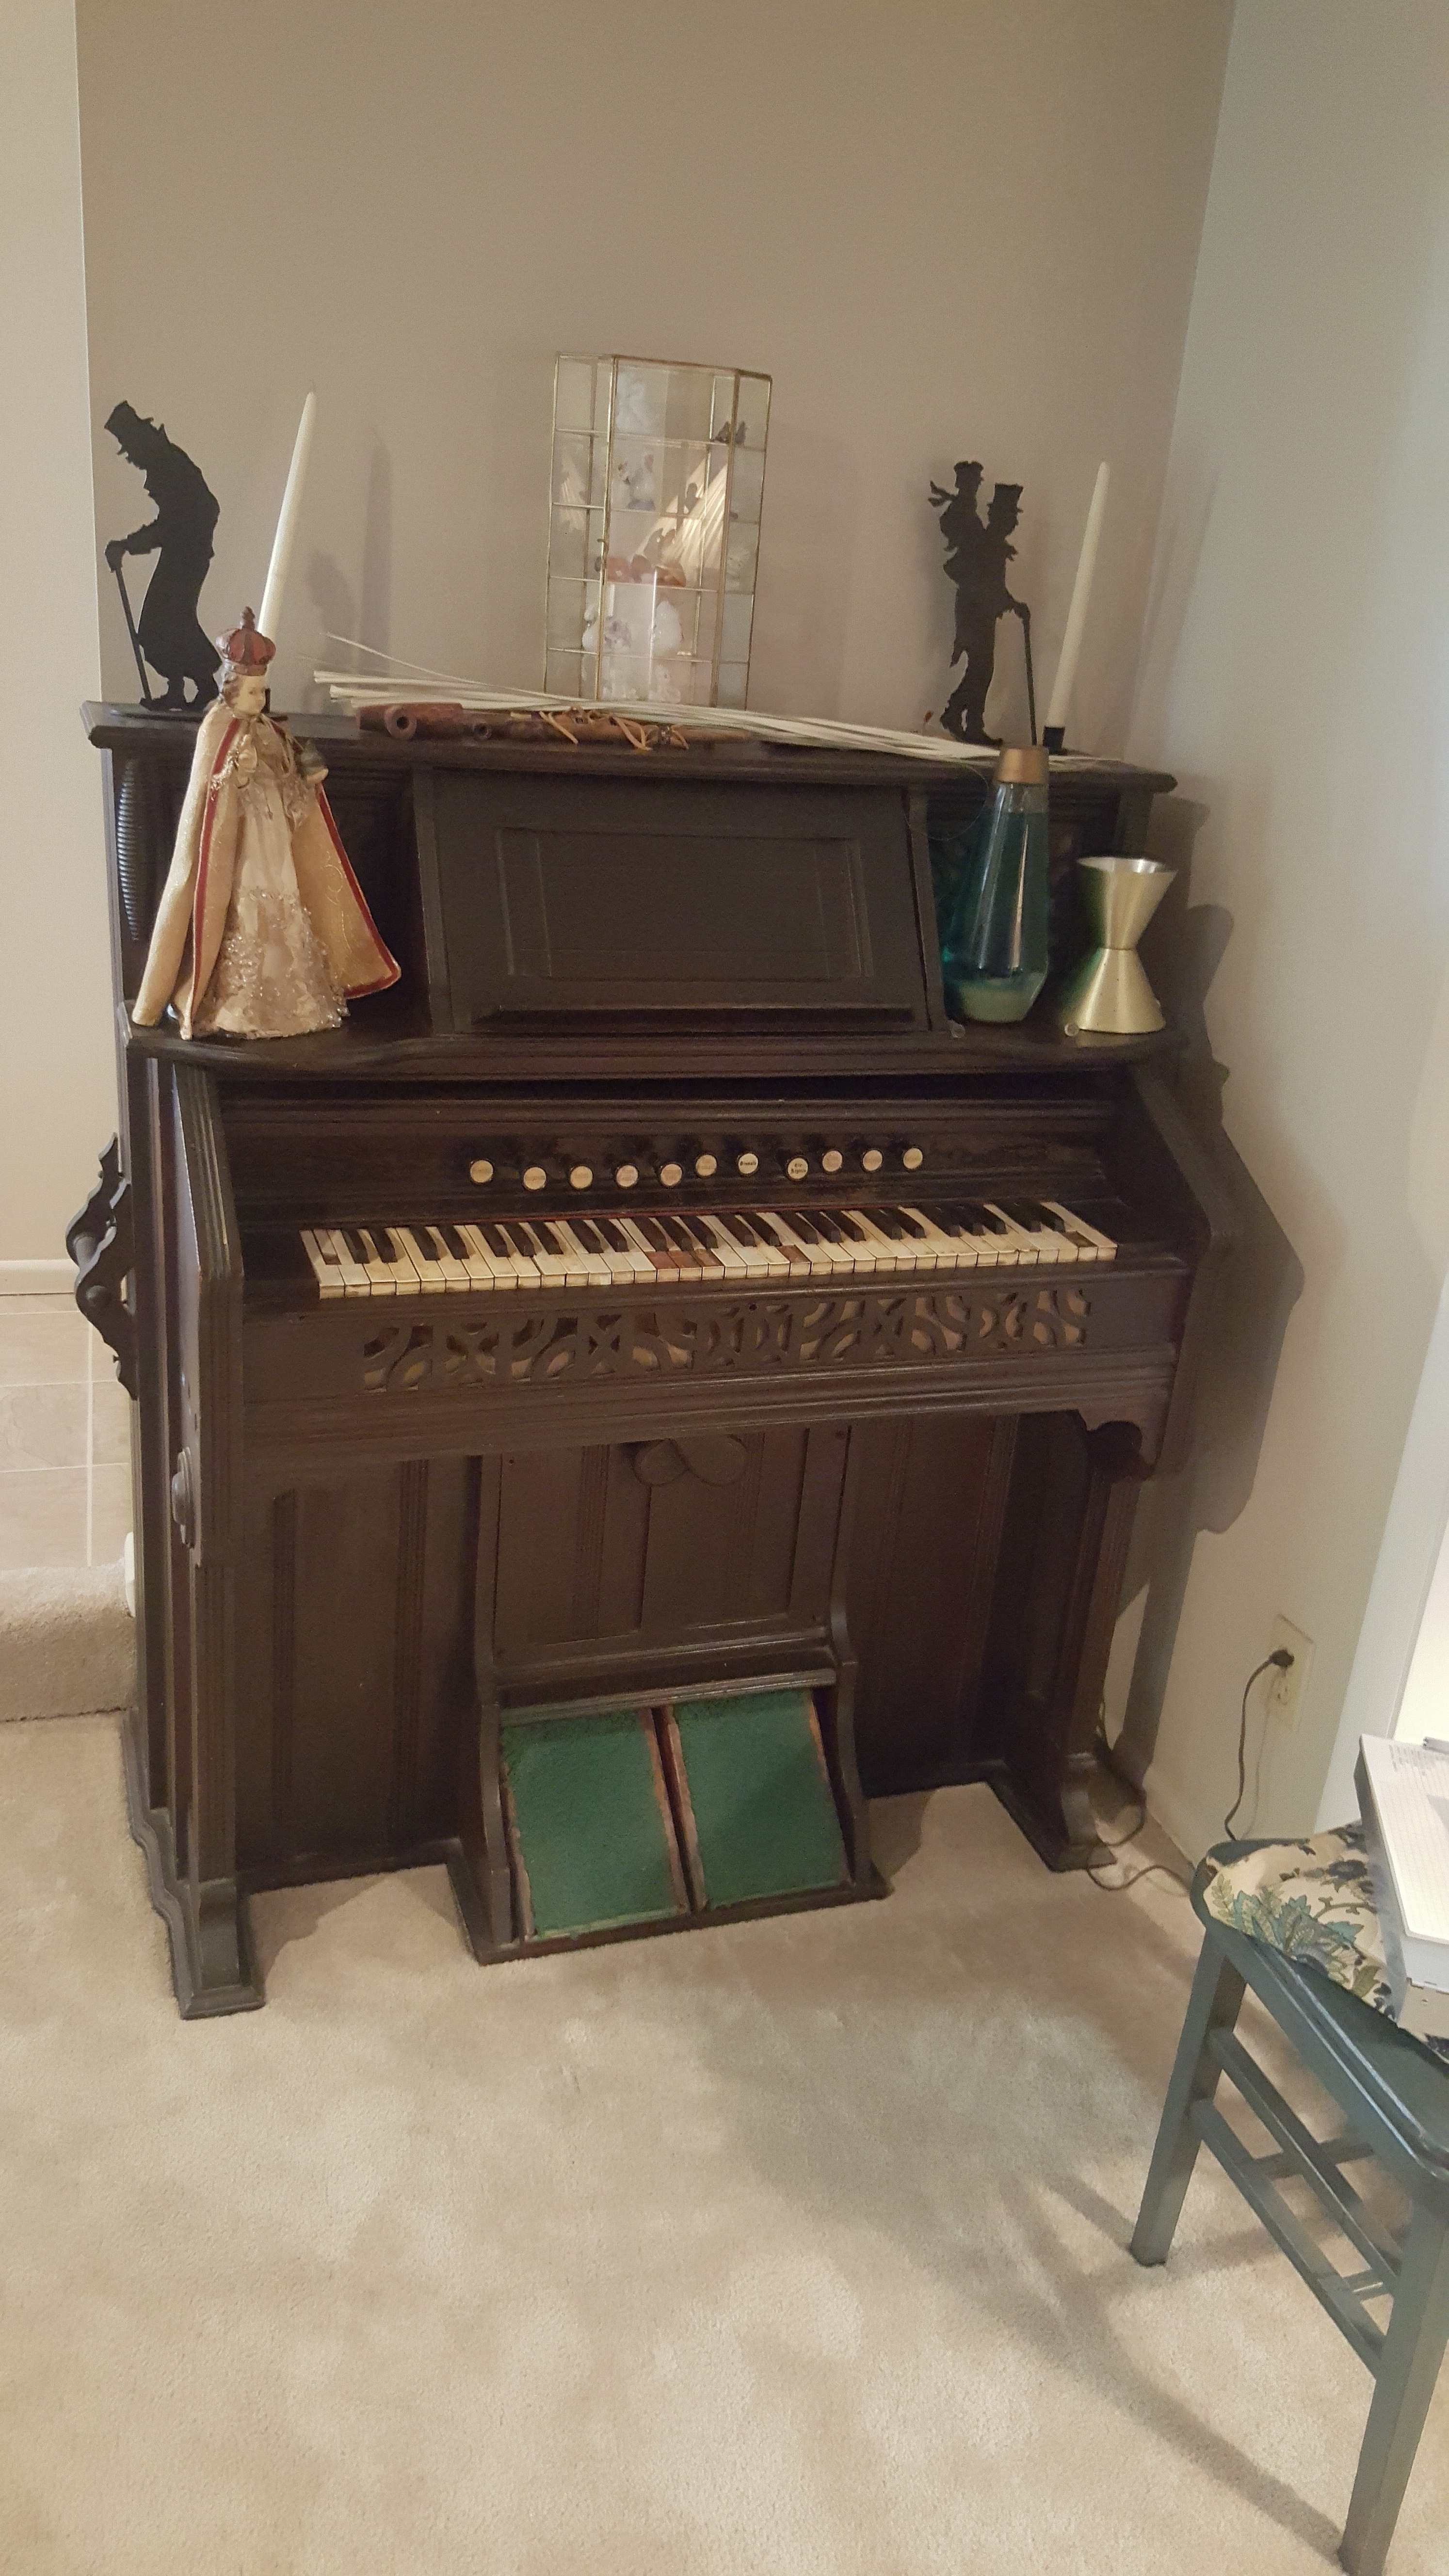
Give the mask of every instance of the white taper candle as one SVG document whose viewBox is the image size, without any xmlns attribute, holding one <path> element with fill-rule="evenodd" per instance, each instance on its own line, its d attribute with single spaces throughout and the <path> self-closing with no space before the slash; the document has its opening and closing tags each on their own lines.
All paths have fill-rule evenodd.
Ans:
<svg viewBox="0 0 1449 2576">
<path fill-rule="evenodd" d="M 276 642 L 291 554 L 296 531 L 315 420 L 315 392 L 309 392 L 304 403 L 284 493 L 257 623 L 259 631 Z"/>
<path fill-rule="evenodd" d="M 1104 461 L 1099 467 L 1086 522 L 1079 561 L 1046 721 L 1048 727 L 1066 726 L 1090 596 L 1109 483 L 1109 465 Z"/>
</svg>

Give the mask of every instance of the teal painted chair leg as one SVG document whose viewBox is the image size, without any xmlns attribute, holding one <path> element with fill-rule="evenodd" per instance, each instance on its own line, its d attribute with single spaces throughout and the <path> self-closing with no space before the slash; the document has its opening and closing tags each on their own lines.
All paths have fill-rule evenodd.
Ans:
<svg viewBox="0 0 1449 2576">
<path fill-rule="evenodd" d="M 1130 2252 L 1145 2267 L 1165 2263 L 1202 2141 L 1191 2117 L 1196 2106 L 1214 2096 L 1222 2070 L 1211 2049 L 1214 2035 L 1234 2028 L 1245 1990 L 1245 1981 L 1210 1936 L 1204 1940 Z"/>
<path fill-rule="evenodd" d="M 1380 2576 L 1449 2337 L 1449 2223 L 1428 2209 L 1416 2209 L 1404 2240 L 1400 2274 L 1384 2344 L 1377 2363 L 1376 2384 L 1338 2558 L 1350 2576 Z"/>
</svg>

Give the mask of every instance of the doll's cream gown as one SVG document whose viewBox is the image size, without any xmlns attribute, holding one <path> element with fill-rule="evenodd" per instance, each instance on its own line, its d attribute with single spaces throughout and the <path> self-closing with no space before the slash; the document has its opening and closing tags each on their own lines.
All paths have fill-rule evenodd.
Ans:
<svg viewBox="0 0 1449 2576">
<path fill-rule="evenodd" d="M 291 735 L 269 715 L 239 715 L 221 699 L 202 718 L 173 856 L 132 1018 L 150 1026 L 173 1004 L 184 1038 L 222 1031 L 246 1037 L 284 1037 L 339 1025 L 348 1000 L 393 984 L 401 971 L 380 939 L 341 845 L 320 782 L 323 770 L 302 771 Z"/>
</svg>

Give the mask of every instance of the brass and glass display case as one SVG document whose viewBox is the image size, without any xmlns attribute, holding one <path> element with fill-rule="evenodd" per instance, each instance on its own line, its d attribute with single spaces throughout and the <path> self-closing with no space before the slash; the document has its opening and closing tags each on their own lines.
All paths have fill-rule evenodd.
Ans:
<svg viewBox="0 0 1449 2576">
<path fill-rule="evenodd" d="M 760 372 L 617 356 L 559 358 L 556 365 L 544 688 L 572 698 L 668 705 L 746 705 L 771 382 Z"/>
</svg>

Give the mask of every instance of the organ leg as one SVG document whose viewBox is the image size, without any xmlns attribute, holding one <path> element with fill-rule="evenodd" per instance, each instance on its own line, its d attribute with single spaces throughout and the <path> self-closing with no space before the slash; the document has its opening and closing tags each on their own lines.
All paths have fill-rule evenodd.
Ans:
<svg viewBox="0 0 1449 2576">
<path fill-rule="evenodd" d="M 1102 1852 L 1091 1801 L 1096 1731 L 1138 1488 L 1147 1472 L 1134 1425 L 1112 1422 L 1088 1432 L 1075 1414 L 1026 1418 L 1019 1428 L 1016 1470 L 999 1568 L 987 1667 L 985 1739 L 993 1758 L 990 1777 L 1000 1799 L 1049 1865 L 1059 1869 L 1088 1867 Z"/>
</svg>

